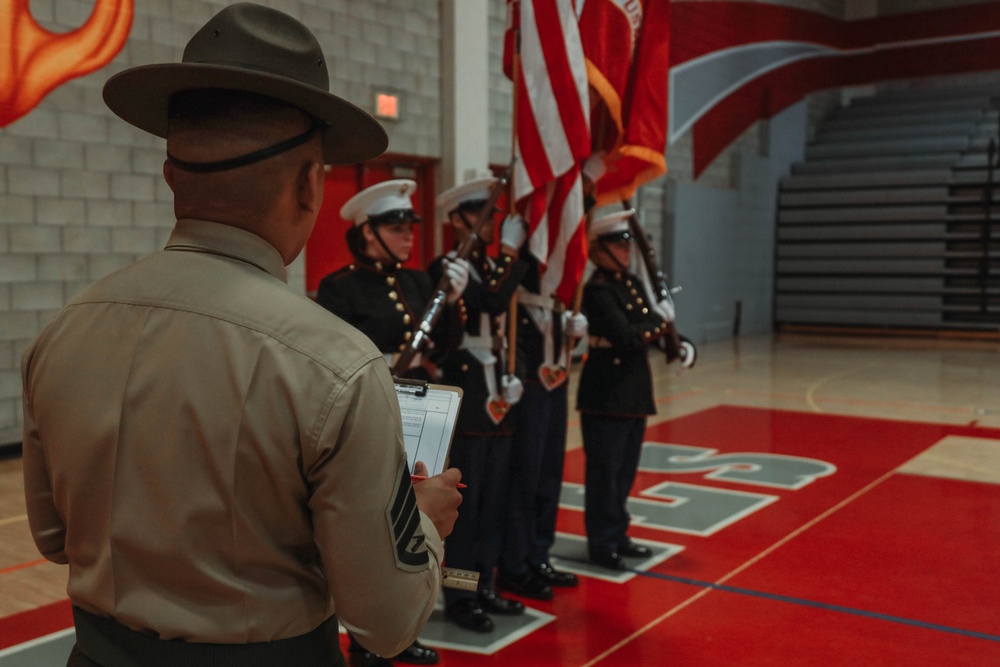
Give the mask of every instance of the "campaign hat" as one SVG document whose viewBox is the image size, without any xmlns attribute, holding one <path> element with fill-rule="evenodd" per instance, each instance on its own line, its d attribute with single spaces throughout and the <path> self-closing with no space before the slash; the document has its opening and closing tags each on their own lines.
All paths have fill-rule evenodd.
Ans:
<svg viewBox="0 0 1000 667">
<path fill-rule="evenodd" d="M 210 19 L 187 43 L 180 63 L 153 64 L 130 68 L 111 77 L 104 86 L 103 97 L 109 108 L 128 123 L 159 137 L 167 137 L 169 100 L 176 93 L 189 90 L 216 89 L 245 92 L 273 98 L 300 109 L 325 127 L 322 131 L 324 161 L 328 164 L 358 163 L 376 157 L 385 151 L 389 141 L 385 129 L 366 112 L 349 102 L 329 92 L 329 71 L 319 41 L 304 24 L 283 12 L 256 4 L 243 2 L 227 6 Z"/>
</svg>

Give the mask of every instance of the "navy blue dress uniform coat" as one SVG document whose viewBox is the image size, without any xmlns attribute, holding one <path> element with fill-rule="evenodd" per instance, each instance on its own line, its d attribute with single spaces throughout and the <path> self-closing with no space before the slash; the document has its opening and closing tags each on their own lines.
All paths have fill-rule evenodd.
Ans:
<svg viewBox="0 0 1000 667">
<path fill-rule="evenodd" d="M 501 253 L 492 265 L 484 252 L 478 249 L 469 255 L 470 278 L 460 301 L 460 310 L 464 323 L 465 334 L 471 336 L 492 335 L 500 338 L 506 334 L 501 325 L 503 315 L 507 312 L 510 302 L 528 267 L 523 261 Z M 442 384 L 461 386 L 464 393 L 456 428 L 456 435 L 488 435 L 509 434 L 514 431 L 510 414 L 499 424 L 493 423 L 485 408 L 489 395 L 481 365 L 468 350 L 454 349 L 440 363 Z M 500 376 L 506 373 L 506 356 L 494 350 L 497 361 L 495 368 L 497 392 L 501 391 Z M 438 280 L 443 273 L 443 257 L 438 257 L 427 270 L 433 280 Z M 490 331 L 482 330 L 482 313 L 489 316 Z"/>
<path fill-rule="evenodd" d="M 317 291 L 317 303 L 366 334 L 384 354 L 396 354 L 408 345 L 423 312 L 434 295 L 435 286 L 426 272 L 401 267 L 398 263 L 376 261 L 365 257 L 359 257 L 350 264 L 322 279 Z M 425 352 L 424 356 L 433 360 L 460 342 L 462 332 L 460 319 L 454 308 L 444 308 L 431 334 L 433 348 Z M 407 375 L 431 379 L 428 374 L 412 369 Z"/>
<path fill-rule="evenodd" d="M 666 334 L 668 330 L 661 316 L 656 313 L 648 302 L 643 285 L 638 277 L 629 273 L 615 272 L 597 268 L 585 285 L 582 309 L 587 317 L 591 343 L 578 385 L 577 408 L 580 412 L 622 418 L 645 416 L 656 413 L 647 349 Z"/>
</svg>

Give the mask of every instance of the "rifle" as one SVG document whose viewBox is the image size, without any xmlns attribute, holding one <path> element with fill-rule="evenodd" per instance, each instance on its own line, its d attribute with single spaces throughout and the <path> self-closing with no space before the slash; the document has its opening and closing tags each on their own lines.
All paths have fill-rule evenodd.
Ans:
<svg viewBox="0 0 1000 667">
<path fill-rule="evenodd" d="M 665 299 L 672 302 L 671 293 L 666 281 L 666 277 L 657 265 L 655 252 L 644 230 L 639 222 L 637 215 L 634 211 L 628 220 L 629 228 L 635 239 L 654 292 L 653 296 L 657 302 Z M 682 339 L 679 335 L 673 322 L 669 322 L 665 350 L 668 363 L 680 359 L 685 366 L 693 365 L 694 359 L 694 347 L 690 342 Z M 625 198 L 622 203 L 625 209 L 632 209 L 631 198 Z"/>
<path fill-rule="evenodd" d="M 442 275 L 434 294 L 421 316 L 418 324 L 408 344 L 401 352 L 392 369 L 392 374 L 397 377 L 403 377 L 415 356 L 420 353 L 429 341 L 430 333 L 442 313 L 449 286 L 447 275 Z M 513 163 L 505 169 L 491 189 L 489 196 L 478 213 L 470 234 L 461 244 L 457 250 L 456 259 L 467 259 L 477 243 L 481 241 L 480 234 L 485 224 L 491 219 L 498 200 L 503 193 L 511 177 Z"/>
</svg>

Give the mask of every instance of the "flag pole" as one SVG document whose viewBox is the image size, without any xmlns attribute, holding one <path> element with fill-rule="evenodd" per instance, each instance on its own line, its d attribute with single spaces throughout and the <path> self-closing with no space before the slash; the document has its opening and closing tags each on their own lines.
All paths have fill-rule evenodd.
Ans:
<svg viewBox="0 0 1000 667">
<path fill-rule="evenodd" d="M 520 69 L 520 29 L 514 31 L 514 46 L 511 65 L 513 86 L 512 97 L 512 127 L 511 164 L 513 165 L 516 158 L 518 119 L 518 96 Z M 507 368 L 507 375 L 515 375 L 516 363 L 518 292 L 514 291 L 509 305 L 508 318 L 508 330 L 507 341 L 508 345 Z M 516 214 L 516 207 L 514 178 L 512 173 L 508 189 L 508 208 L 511 214 Z M 520 11 L 519 3 L 515 10 Z"/>
<path fill-rule="evenodd" d="M 579 341 L 575 337 L 568 335 L 564 335 L 564 347 L 565 369 L 568 375 L 572 367 L 573 356 L 573 352 Z M 581 278 L 576 288 L 572 305 L 572 313 L 574 317 L 581 312 L 584 287 L 586 283 L 581 274 Z M 585 212 L 584 225 L 584 233 L 589 239 L 588 232 L 592 221 L 594 205 Z M 584 197 L 586 202 L 587 192 L 589 188 L 596 188 L 596 184 L 585 177 L 581 176 L 584 180 Z"/>
</svg>

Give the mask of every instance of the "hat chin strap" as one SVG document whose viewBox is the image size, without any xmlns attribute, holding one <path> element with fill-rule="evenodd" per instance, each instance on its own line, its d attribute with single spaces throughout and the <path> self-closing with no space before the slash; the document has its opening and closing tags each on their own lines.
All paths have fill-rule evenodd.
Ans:
<svg viewBox="0 0 1000 667">
<path fill-rule="evenodd" d="M 620 262 L 611 250 L 606 242 L 599 239 L 598 242 L 603 252 L 619 269 L 623 273 L 628 273 L 628 268 Z"/>
<path fill-rule="evenodd" d="M 196 173 L 208 173 L 225 171 L 238 168 L 262 161 L 288 151 L 305 143 L 318 131 L 328 127 L 327 123 L 315 122 L 310 128 L 301 134 L 273 145 L 244 155 L 224 160 L 212 162 L 190 162 L 179 159 L 167 153 L 167 160 L 175 167 L 185 171 Z"/>
<path fill-rule="evenodd" d="M 394 264 L 401 264 L 403 263 L 388 247 L 379 233 L 377 226 L 372 225 L 368 222 L 366 222 L 371 230 L 376 240 L 389 257 Z"/>
<path fill-rule="evenodd" d="M 467 219 L 465 210 L 458 208 L 456 211 L 460 219 L 468 231 L 471 232 L 473 231 L 473 224 Z"/>
</svg>

